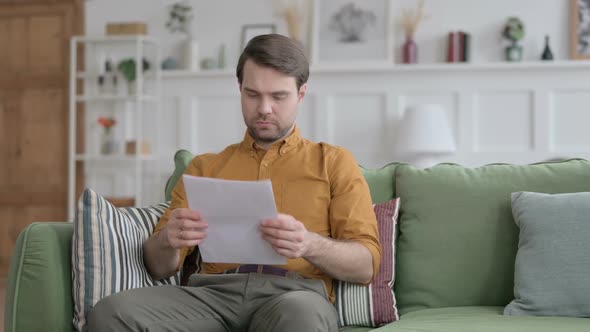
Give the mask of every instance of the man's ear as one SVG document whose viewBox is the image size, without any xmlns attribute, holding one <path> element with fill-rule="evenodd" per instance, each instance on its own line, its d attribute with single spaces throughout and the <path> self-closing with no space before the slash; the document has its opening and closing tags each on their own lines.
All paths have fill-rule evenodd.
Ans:
<svg viewBox="0 0 590 332">
<path fill-rule="evenodd" d="M 298 103 L 301 103 L 303 101 L 307 91 L 307 83 L 304 83 L 300 88 L 298 94 Z"/>
</svg>

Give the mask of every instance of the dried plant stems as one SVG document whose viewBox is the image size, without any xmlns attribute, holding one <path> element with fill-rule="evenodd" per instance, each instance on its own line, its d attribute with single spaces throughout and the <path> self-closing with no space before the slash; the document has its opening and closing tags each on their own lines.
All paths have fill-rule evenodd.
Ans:
<svg viewBox="0 0 590 332">
<path fill-rule="evenodd" d="M 413 39 L 414 36 L 418 28 L 421 23 L 426 17 L 424 6 L 424 0 L 420 0 L 416 11 L 405 9 L 402 10 L 401 24 L 404 30 L 407 39 Z"/>
<path fill-rule="evenodd" d="M 304 13 L 306 8 L 307 0 L 273 0 L 273 6 L 275 9 L 275 15 L 279 16 L 285 19 L 289 35 L 293 39 L 301 41 L 301 29 L 304 17 Z"/>
</svg>

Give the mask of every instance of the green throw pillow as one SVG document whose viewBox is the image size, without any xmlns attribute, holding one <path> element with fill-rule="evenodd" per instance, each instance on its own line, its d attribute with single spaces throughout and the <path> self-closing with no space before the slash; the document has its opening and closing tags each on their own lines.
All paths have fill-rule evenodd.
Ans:
<svg viewBox="0 0 590 332">
<path fill-rule="evenodd" d="M 192 160 L 194 158 L 194 154 L 186 150 L 179 150 L 175 153 L 174 158 L 175 168 L 172 174 L 168 180 L 165 187 L 165 201 L 171 201 L 172 192 L 178 181 L 183 174 L 186 168 Z"/>
<path fill-rule="evenodd" d="M 518 248 L 515 265 L 515 273 L 514 300 L 504 309 L 504 314 L 509 315 L 560 316 L 590 317 L 590 192 L 558 194 L 553 195 L 529 192 L 517 192 L 512 194 L 512 211 L 516 223 L 520 230 Z"/>
</svg>

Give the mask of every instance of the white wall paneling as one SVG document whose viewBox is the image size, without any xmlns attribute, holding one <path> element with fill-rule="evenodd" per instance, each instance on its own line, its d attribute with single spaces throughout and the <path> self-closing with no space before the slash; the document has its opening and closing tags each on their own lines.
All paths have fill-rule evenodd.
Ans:
<svg viewBox="0 0 590 332">
<path fill-rule="evenodd" d="M 552 93 L 550 107 L 550 150 L 556 152 L 561 152 L 565 155 L 571 155 L 581 150 L 588 149 L 590 144 L 590 130 L 587 128 L 590 123 L 590 106 L 588 103 L 590 100 L 590 86 L 587 89 L 573 90 L 566 91 L 558 90 Z"/>
<path fill-rule="evenodd" d="M 313 67 L 307 96 L 300 108 L 298 122 L 304 136 L 310 139 L 343 146 L 351 150 L 363 166 L 380 167 L 390 162 L 404 159 L 393 150 L 396 129 L 407 107 L 414 104 L 439 103 L 447 112 L 457 145 L 456 154 L 446 156 L 440 160 L 473 167 L 494 162 L 502 162 L 522 164 L 560 157 L 577 157 L 590 158 L 590 134 L 585 127 L 590 121 L 590 62 L 557 62 L 553 63 L 490 64 L 484 65 L 469 64 L 416 66 Z M 220 151 L 225 145 L 240 142 L 245 132 L 234 71 L 227 70 L 197 73 L 175 72 L 164 72 L 162 80 L 163 106 L 160 143 L 161 149 L 159 168 L 150 173 L 153 180 L 149 185 L 146 181 L 146 202 L 155 203 L 161 199 L 165 180 L 173 169 L 173 152 L 180 148 L 189 149 L 196 154 Z"/>
<path fill-rule="evenodd" d="M 533 146 L 532 142 L 533 126 L 532 91 L 492 91 L 478 93 L 475 98 L 473 125 L 475 134 L 474 153 L 497 152 L 526 152 L 531 150 Z"/>
<path fill-rule="evenodd" d="M 204 96 L 199 96 L 199 108 L 196 113 L 197 120 L 197 124 L 190 123 L 191 131 L 196 133 L 198 143 L 196 151 L 221 151 L 224 147 L 242 140 L 244 135 L 245 127 L 241 111 L 239 98 L 236 93 L 230 95 Z"/>
<path fill-rule="evenodd" d="M 315 124 L 317 123 L 316 116 L 319 112 L 316 112 L 317 109 L 321 109 L 316 106 L 316 99 L 314 95 L 310 93 L 311 94 L 307 94 L 304 100 L 299 109 L 297 117 L 297 121 L 300 127 L 303 137 L 317 137 L 317 130 Z"/>
<path fill-rule="evenodd" d="M 327 141 L 333 144 L 347 147 L 360 160 L 382 160 L 386 157 L 381 154 L 389 155 L 384 148 L 383 144 L 388 137 L 387 132 L 391 129 L 387 122 L 386 99 L 386 92 L 368 93 L 350 92 L 345 94 L 335 94 L 330 96 L 332 101 L 330 104 L 331 108 L 324 111 L 329 113 L 330 122 L 328 124 L 331 135 Z"/>
<path fill-rule="evenodd" d="M 464 64 L 454 65 L 387 66 L 313 67 L 307 97 L 300 109 L 298 123 L 304 135 L 310 139 L 344 146 L 354 152 L 360 163 L 369 167 L 377 167 L 400 158 L 392 148 L 396 128 L 406 108 L 412 104 L 439 103 L 447 111 L 458 149 L 454 155 L 447 156 L 444 160 L 474 166 L 492 162 L 526 163 L 557 157 L 568 151 L 567 155 L 589 156 L 588 134 L 581 130 L 569 130 L 583 125 L 578 119 L 587 119 L 586 107 L 590 102 L 590 62 L 556 62 L 511 64 L 503 63 L 479 65 Z M 217 151 L 231 142 L 241 140 L 244 128 L 240 112 L 239 95 L 235 91 L 235 77 L 232 70 L 200 73 L 168 72 L 163 75 L 164 95 L 172 94 L 179 99 L 197 99 L 200 105 L 196 122 L 177 121 L 185 129 L 177 128 L 179 132 L 186 131 L 188 126 L 199 129 L 195 153 Z M 215 143 L 202 143 L 203 137 L 210 137 L 211 126 L 215 126 Z M 203 125 L 203 115 L 207 119 Z"/>
</svg>

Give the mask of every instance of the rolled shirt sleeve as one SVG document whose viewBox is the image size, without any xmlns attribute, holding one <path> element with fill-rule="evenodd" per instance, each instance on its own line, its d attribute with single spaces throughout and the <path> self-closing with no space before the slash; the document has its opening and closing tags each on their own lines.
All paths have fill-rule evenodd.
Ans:
<svg viewBox="0 0 590 332">
<path fill-rule="evenodd" d="M 353 240 L 363 245 L 371 252 L 373 263 L 373 279 L 379 270 L 381 258 L 381 249 L 376 218 L 368 185 L 352 153 L 346 149 L 338 148 L 332 160 L 330 172 L 330 179 L 332 196 L 329 211 L 329 220 L 333 238 L 340 240 Z"/>
</svg>

